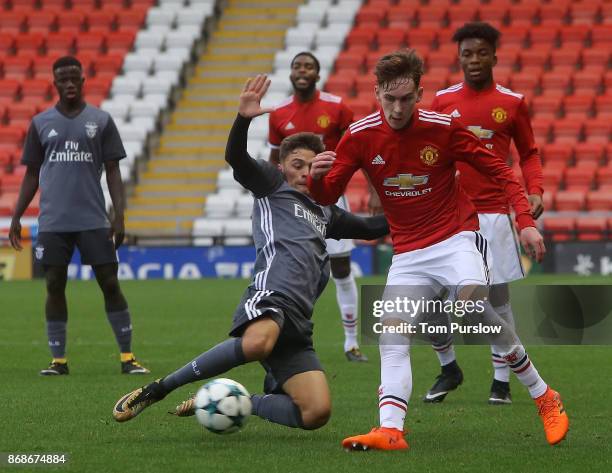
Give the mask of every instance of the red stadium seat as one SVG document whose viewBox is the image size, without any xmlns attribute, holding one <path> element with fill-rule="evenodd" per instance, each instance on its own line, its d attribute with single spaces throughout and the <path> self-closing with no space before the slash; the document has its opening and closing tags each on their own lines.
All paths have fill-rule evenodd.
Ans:
<svg viewBox="0 0 612 473">
<path fill-rule="evenodd" d="M 542 89 L 547 92 L 555 89 L 561 91 L 562 93 L 566 93 L 571 85 L 571 81 L 572 77 L 566 73 L 559 72 L 555 71 L 549 71 L 542 74 L 541 81 Z"/>
<path fill-rule="evenodd" d="M 351 71 L 361 71 L 363 67 L 365 59 L 365 55 L 360 52 L 342 51 L 338 56 L 336 60 L 335 65 L 336 71 L 343 70 L 347 69 Z"/>
<path fill-rule="evenodd" d="M 134 42 L 137 30 L 133 30 L 129 31 L 115 31 L 108 35 L 106 39 L 107 54 L 116 53 L 124 54 L 131 49 Z M 120 16 L 123 17 L 128 13 L 125 13 Z"/>
<path fill-rule="evenodd" d="M 543 45 L 555 47 L 558 42 L 559 34 L 559 28 L 555 25 L 551 26 L 539 26 L 531 29 L 529 37 L 532 47 L 537 47 Z"/>
<path fill-rule="evenodd" d="M 610 58 L 610 48 L 612 47 L 612 43 L 608 45 L 598 46 L 593 45 L 591 48 L 587 48 L 582 50 L 582 59 L 583 67 L 587 68 L 591 66 L 599 67 L 607 65 Z"/>
<path fill-rule="evenodd" d="M 543 182 L 543 186 L 550 188 L 557 189 L 562 180 L 563 175 L 564 165 L 558 165 L 558 163 L 548 164 L 542 168 Z"/>
<path fill-rule="evenodd" d="M 597 190 L 595 191 L 589 191 L 586 196 L 586 209 L 589 211 L 612 211 L 612 191 L 605 191 Z"/>
<path fill-rule="evenodd" d="M 550 55 L 550 51 L 551 47 L 548 45 L 540 45 L 538 48 L 534 47 L 530 49 L 524 50 L 520 53 L 521 68 L 523 68 L 532 66 L 537 67 L 544 67 L 549 61 Z"/>
<path fill-rule="evenodd" d="M 29 76 L 31 72 L 32 61 L 32 56 L 26 55 L 19 55 L 21 56 L 5 57 L 3 66 L 5 79 L 12 79 L 23 80 Z"/>
<path fill-rule="evenodd" d="M 345 97 L 349 96 L 355 84 L 354 77 L 350 76 L 342 75 L 336 75 L 329 77 L 325 85 L 325 90 L 333 94 L 336 94 Z"/>
<path fill-rule="evenodd" d="M 558 143 L 574 143 L 580 141 L 583 124 L 582 120 L 568 119 L 556 121 L 553 126 L 553 131 L 554 141 Z"/>
<path fill-rule="evenodd" d="M 389 25 L 392 28 L 400 27 L 408 29 L 412 24 L 415 18 L 416 10 L 415 8 L 399 4 L 401 5 L 394 5 L 389 8 L 387 12 L 387 16 Z"/>
<path fill-rule="evenodd" d="M 470 5 L 458 4 L 460 5 L 453 5 L 448 11 L 448 16 L 449 28 L 456 29 L 464 24 L 475 20 L 478 9 Z"/>
<path fill-rule="evenodd" d="M 386 19 L 386 8 L 382 8 L 378 5 L 373 5 L 367 4 L 358 10 L 356 17 L 356 21 L 359 26 L 364 23 L 373 24 L 379 24 Z"/>
<path fill-rule="evenodd" d="M 598 186 L 600 189 L 604 187 L 612 187 L 612 164 L 608 164 L 608 166 L 598 168 L 596 172 Z"/>
<path fill-rule="evenodd" d="M 610 142 L 610 135 L 612 131 L 612 126 L 610 122 L 606 120 L 592 119 L 587 121 L 584 125 L 585 135 L 585 139 L 587 142 L 596 143 L 606 144 Z"/>
<path fill-rule="evenodd" d="M 5 150 L 12 151 L 20 148 L 22 144 L 24 136 L 24 130 L 20 127 L 7 126 L 5 127 L 0 127 L 0 150 Z"/>
<path fill-rule="evenodd" d="M 363 45 L 369 47 L 373 46 L 376 35 L 377 29 L 368 27 L 359 27 L 359 26 L 350 31 L 350 32 L 346 38 L 346 43 L 347 47 L 351 47 L 357 45 Z"/>
<path fill-rule="evenodd" d="M 39 100 L 44 101 L 48 99 L 51 93 L 51 84 L 49 81 L 42 79 L 31 79 L 25 80 L 22 84 L 22 95 L 24 99 L 27 97 L 33 97 Z"/>
<path fill-rule="evenodd" d="M 564 23 L 566 19 L 568 12 L 568 8 L 567 4 L 560 3 L 554 2 L 556 3 L 548 3 L 540 5 L 540 13 L 539 11 L 541 25 L 560 25 Z"/>
<path fill-rule="evenodd" d="M 501 32 L 502 34 L 500 42 L 501 42 L 501 48 L 505 48 L 511 45 L 513 46 L 524 47 L 528 37 L 529 31 L 529 27 L 525 26 L 516 26 L 512 25 L 510 26 L 501 28 Z M 495 8 L 497 8 L 497 5 L 491 5 Z"/>
<path fill-rule="evenodd" d="M 558 191 L 555 198 L 556 206 L 557 211 L 578 211 L 583 209 L 585 200 L 585 193 L 578 191 Z"/>
<path fill-rule="evenodd" d="M 537 18 L 539 10 L 539 5 L 532 3 L 522 3 L 520 4 L 513 4 L 509 6 L 509 10 L 508 17 L 511 25 L 515 25 L 530 26 L 534 23 Z"/>
<path fill-rule="evenodd" d="M 589 37 L 589 29 L 583 25 L 565 25 L 560 28 L 559 33 L 560 40 L 562 49 L 563 48 L 573 47 L 579 49 L 583 47 L 587 41 Z"/>
<path fill-rule="evenodd" d="M 588 70 L 583 70 L 574 72 L 572 81 L 574 88 L 574 95 L 587 95 L 592 96 L 596 95 L 601 86 L 602 80 L 602 75 L 601 73 Z"/>
<path fill-rule="evenodd" d="M 347 104 L 353 111 L 355 116 L 355 120 L 358 120 L 368 115 L 373 112 L 374 108 L 371 100 L 366 98 L 361 98 L 358 97 L 354 98 L 350 98 L 346 100 Z"/>
<path fill-rule="evenodd" d="M 85 14 L 81 11 L 76 11 L 68 11 L 62 12 L 62 14 L 58 16 L 58 29 L 61 31 L 68 31 L 76 33 L 80 33 L 84 30 L 85 26 Z"/>
<path fill-rule="evenodd" d="M 55 26 L 57 18 L 57 12 L 50 10 L 43 10 L 41 11 L 34 11 L 29 13 L 27 17 L 28 31 L 31 33 L 36 32 L 47 33 L 53 30 Z"/>
<path fill-rule="evenodd" d="M 593 46 L 610 47 L 612 44 L 612 24 L 604 24 L 600 25 L 595 25 L 591 27 L 591 39 Z"/>
<path fill-rule="evenodd" d="M 43 50 L 45 42 L 45 36 L 41 33 L 37 32 L 35 33 L 23 33 L 16 36 L 15 41 L 15 47 L 19 55 L 25 54 L 32 55 L 39 55 Z"/>
<path fill-rule="evenodd" d="M 540 75 L 532 72 L 526 72 L 524 73 L 520 72 L 512 75 L 510 79 L 510 84 L 512 89 L 520 91 L 529 90 L 533 90 L 539 85 L 540 81 Z"/>
<path fill-rule="evenodd" d="M 436 71 L 438 70 L 430 70 L 423 76 L 421 80 L 421 84 L 425 91 L 431 91 L 436 92 L 447 87 L 447 82 L 448 72 L 445 70 Z"/>
<path fill-rule="evenodd" d="M 406 33 L 405 29 L 393 28 L 378 30 L 377 39 L 379 49 L 388 50 L 398 49 L 401 47 L 403 47 L 406 41 Z"/>
<path fill-rule="evenodd" d="M 596 143 L 577 143 L 574 149 L 576 160 L 577 166 L 581 163 L 601 163 L 604 158 L 605 154 L 605 148 L 602 144 Z"/>
<path fill-rule="evenodd" d="M 445 68 L 449 69 L 456 64 L 457 60 L 456 55 L 451 55 L 446 51 L 433 51 L 428 54 L 427 59 L 427 68 Z"/>
<path fill-rule="evenodd" d="M 429 5 L 425 5 L 418 8 L 419 27 L 440 27 L 444 26 L 444 22 L 447 14 L 447 7 L 443 5 Z"/>
<path fill-rule="evenodd" d="M 599 2 L 577 2 L 570 5 L 569 16 L 573 25 L 577 25 L 589 27 L 596 23 L 596 19 L 600 11 L 600 7 Z"/>
<path fill-rule="evenodd" d="M 106 97 L 109 91 L 112 84 L 112 78 L 104 77 L 94 77 L 96 78 L 91 78 L 85 82 L 84 88 L 86 96 L 89 102 L 93 96 L 99 96 Z"/>
<path fill-rule="evenodd" d="M 571 66 L 574 70 L 580 62 L 581 54 L 581 49 L 566 48 L 562 48 L 564 49 L 553 50 L 550 57 L 551 61 L 551 67 L 556 68 L 559 66 Z"/>
<path fill-rule="evenodd" d="M 25 104 L 22 102 L 10 105 L 7 111 L 8 119 L 12 126 L 16 122 L 24 122 L 28 123 L 31 119 L 38 111 L 36 105 L 32 104 Z"/>
<path fill-rule="evenodd" d="M 40 0 L 41 5 L 43 9 L 53 8 L 58 10 L 62 10 L 66 8 L 66 0 Z M 105 0 L 104 4 L 108 3 L 108 0 Z"/>
<path fill-rule="evenodd" d="M 542 154 L 542 158 L 546 167 L 547 167 L 552 163 L 563 163 L 563 166 L 567 164 L 571 161 L 573 152 L 573 148 L 564 144 L 561 145 L 552 143 L 542 146 L 541 150 Z"/>
<path fill-rule="evenodd" d="M 575 219 L 570 217 L 546 217 L 543 221 L 544 236 L 554 241 L 567 241 L 573 239 L 575 230 Z"/>
<path fill-rule="evenodd" d="M 121 13 L 117 18 L 118 28 L 121 31 L 126 31 L 134 33 L 138 31 L 143 25 L 145 20 L 147 10 L 136 9 L 132 8 L 132 9 Z"/>
<path fill-rule="evenodd" d="M 46 47 L 48 55 L 58 55 L 56 56 L 72 54 L 74 50 L 75 34 L 72 32 L 57 31 L 49 34 L 46 38 Z"/>
<path fill-rule="evenodd" d="M 0 16 L 0 30 L 4 33 L 8 33 L 17 34 L 22 32 L 24 28 L 26 18 L 26 14 L 22 11 L 2 11 L 2 13 Z"/>
<path fill-rule="evenodd" d="M 496 22 L 500 24 L 503 24 L 505 20 L 508 13 L 508 9 L 506 5 L 502 4 L 483 4 L 478 7 L 478 12 L 480 21 L 492 22 Z M 502 34 L 502 42 L 504 40 L 504 36 Z"/>
<path fill-rule="evenodd" d="M 597 117 L 604 116 L 612 117 L 612 93 L 611 95 L 599 96 L 595 98 L 595 108 Z"/>
<path fill-rule="evenodd" d="M 374 91 L 375 81 L 375 77 L 370 74 L 365 74 L 356 77 L 355 84 L 357 94 L 364 93 L 362 92 L 373 93 Z"/>
<path fill-rule="evenodd" d="M 554 200 L 556 192 L 556 189 L 552 190 L 548 188 L 544 188 L 544 194 L 542 195 L 543 203 L 543 204 L 545 211 L 550 211 L 554 210 Z"/>
<path fill-rule="evenodd" d="M 92 11 L 87 14 L 87 23 L 89 27 L 89 32 L 101 32 L 105 33 L 112 30 L 115 24 L 117 16 L 117 11 L 110 9 L 105 6 L 104 11 Z"/>
<path fill-rule="evenodd" d="M 583 166 L 577 167 L 568 167 L 565 171 L 565 186 L 568 191 L 581 189 L 582 190 L 586 190 L 590 189 L 595 181 L 596 166 Z"/>
<path fill-rule="evenodd" d="M 603 240 L 606 236 L 608 228 L 607 227 L 607 221 L 606 217 L 585 216 L 581 216 L 576 219 L 576 228 L 578 240 L 583 241 L 596 241 Z"/>
<path fill-rule="evenodd" d="M 558 97 L 542 96 L 537 96 L 532 100 L 531 104 L 533 112 L 534 117 L 541 118 L 551 118 L 553 119 L 558 117 L 560 112 L 561 106 L 561 101 Z"/>
<path fill-rule="evenodd" d="M 3 102 L 9 101 L 11 102 L 16 99 L 20 91 L 20 81 L 13 79 L 8 79 L 0 79 L 0 101 Z M 2 100 L 6 98 L 8 100 Z"/>
<path fill-rule="evenodd" d="M 575 95 L 571 96 L 565 97 L 563 105 L 564 105 L 564 111 L 566 118 L 579 118 L 586 119 L 591 112 L 593 103 L 593 97 L 586 95 Z"/>
<path fill-rule="evenodd" d="M 15 173 L 3 175 L 2 181 L 3 191 L 3 197 L 5 196 L 4 192 L 11 195 L 11 197 L 6 198 L 11 200 L 12 205 L 10 206 L 13 208 L 16 201 L 17 196 L 23 177 L 22 175 Z"/>
<path fill-rule="evenodd" d="M 416 49 L 420 52 L 425 49 L 429 49 L 432 47 L 432 43 L 437 40 L 439 28 L 434 28 L 430 27 L 428 28 L 409 29 L 406 33 L 407 36 L 406 41 L 408 46 Z"/>
<path fill-rule="evenodd" d="M 536 142 L 542 145 L 548 143 L 550 136 L 552 121 L 549 119 L 537 119 L 532 122 L 532 126 Z"/>
</svg>

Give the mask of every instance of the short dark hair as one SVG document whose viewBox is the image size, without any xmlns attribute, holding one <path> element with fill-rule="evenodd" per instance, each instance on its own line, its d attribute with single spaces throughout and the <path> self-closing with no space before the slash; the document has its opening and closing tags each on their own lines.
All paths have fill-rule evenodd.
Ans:
<svg viewBox="0 0 612 473">
<path fill-rule="evenodd" d="M 82 70 L 82 65 L 76 57 L 72 56 L 64 56 L 59 58 L 54 62 L 52 68 L 52 72 L 59 68 L 73 66 L 75 66 Z"/>
<path fill-rule="evenodd" d="M 475 38 L 484 40 L 486 42 L 492 47 L 494 51 L 497 49 L 501 35 L 500 31 L 499 31 L 490 24 L 483 22 L 470 22 L 465 24 L 454 32 L 452 40 L 460 45 L 463 40 Z"/>
<path fill-rule="evenodd" d="M 282 161 L 290 154 L 297 149 L 304 149 L 312 151 L 316 154 L 322 153 L 326 149 L 320 137 L 314 133 L 308 132 L 302 132 L 291 135 L 282 140 L 279 152 L 279 160 Z"/>
<path fill-rule="evenodd" d="M 406 79 L 411 78 L 418 89 L 420 80 L 424 72 L 424 64 L 422 58 L 412 49 L 402 49 L 383 56 L 378 61 L 375 67 L 375 73 L 378 85 L 386 88 L 393 84 Z"/>
<path fill-rule="evenodd" d="M 292 60 L 290 65 L 293 67 L 293 65 L 298 56 L 307 56 L 311 58 L 315 63 L 316 68 L 317 72 L 320 72 L 320 65 L 319 61 L 315 55 L 310 52 L 306 51 L 304 51 L 295 55 Z"/>
</svg>

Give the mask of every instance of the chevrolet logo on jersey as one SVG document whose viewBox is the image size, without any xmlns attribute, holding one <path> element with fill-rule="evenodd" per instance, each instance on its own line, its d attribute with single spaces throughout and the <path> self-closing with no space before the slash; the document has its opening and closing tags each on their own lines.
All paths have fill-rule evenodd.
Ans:
<svg viewBox="0 0 612 473">
<path fill-rule="evenodd" d="M 470 131 L 476 136 L 480 139 L 492 139 L 495 131 L 491 130 L 485 129 L 480 126 L 467 126 L 468 130 Z"/>
<path fill-rule="evenodd" d="M 414 197 L 427 194 L 431 192 L 432 188 L 416 189 L 416 186 L 422 186 L 427 184 L 429 179 L 429 175 L 416 176 L 412 174 L 398 174 L 397 177 L 386 178 L 383 183 L 384 186 L 393 187 L 398 187 L 398 191 L 385 190 L 385 195 L 392 197 Z"/>
</svg>

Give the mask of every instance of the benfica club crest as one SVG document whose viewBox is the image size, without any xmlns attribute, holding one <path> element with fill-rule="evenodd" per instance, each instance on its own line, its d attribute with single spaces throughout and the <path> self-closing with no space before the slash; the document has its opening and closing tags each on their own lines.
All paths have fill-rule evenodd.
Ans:
<svg viewBox="0 0 612 473">
<path fill-rule="evenodd" d="M 87 122 L 85 125 L 86 133 L 88 137 L 93 139 L 96 136 L 98 128 L 98 124 L 94 122 Z"/>
</svg>

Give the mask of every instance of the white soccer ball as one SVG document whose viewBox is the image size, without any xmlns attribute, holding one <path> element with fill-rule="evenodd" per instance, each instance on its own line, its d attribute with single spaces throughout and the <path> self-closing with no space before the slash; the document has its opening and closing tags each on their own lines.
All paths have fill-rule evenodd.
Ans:
<svg viewBox="0 0 612 473">
<path fill-rule="evenodd" d="M 195 398 L 195 411 L 198 422 L 212 433 L 225 434 L 236 432 L 244 426 L 252 409 L 249 392 L 242 385 L 230 379 L 220 378 L 209 382 L 199 389 Z"/>
</svg>

